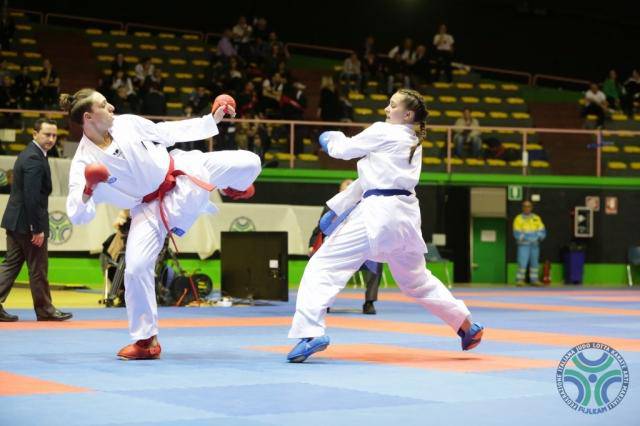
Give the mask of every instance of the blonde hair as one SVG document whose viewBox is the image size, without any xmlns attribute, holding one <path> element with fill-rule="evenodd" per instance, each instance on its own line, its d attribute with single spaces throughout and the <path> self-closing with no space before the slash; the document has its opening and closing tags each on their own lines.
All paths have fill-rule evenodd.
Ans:
<svg viewBox="0 0 640 426">
<path fill-rule="evenodd" d="M 334 82 L 333 77 L 329 76 L 322 76 L 321 81 L 321 88 L 327 88 L 333 90 L 334 90 L 335 86 Z"/>
<path fill-rule="evenodd" d="M 59 102 L 61 109 L 68 112 L 71 120 L 79 125 L 83 125 L 83 116 L 85 112 L 90 112 L 93 103 L 92 98 L 93 94 L 97 92 L 90 88 L 84 88 L 71 95 L 66 93 L 60 94 Z"/>
</svg>

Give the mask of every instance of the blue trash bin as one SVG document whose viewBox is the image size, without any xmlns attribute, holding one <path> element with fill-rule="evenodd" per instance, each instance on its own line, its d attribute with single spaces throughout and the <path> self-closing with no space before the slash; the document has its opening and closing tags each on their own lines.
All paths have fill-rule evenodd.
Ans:
<svg viewBox="0 0 640 426">
<path fill-rule="evenodd" d="M 585 253 L 584 249 L 580 247 L 570 246 L 565 251 L 563 255 L 564 265 L 564 284 L 582 284 L 585 259 Z"/>
</svg>

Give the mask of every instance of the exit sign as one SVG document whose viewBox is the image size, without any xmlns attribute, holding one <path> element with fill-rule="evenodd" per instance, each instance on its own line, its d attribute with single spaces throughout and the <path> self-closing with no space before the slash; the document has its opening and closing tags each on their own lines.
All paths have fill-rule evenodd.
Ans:
<svg viewBox="0 0 640 426">
<path fill-rule="evenodd" d="M 508 200 L 511 201 L 521 201 L 523 198 L 523 193 L 522 186 L 518 185 L 509 185 L 508 188 Z"/>
</svg>

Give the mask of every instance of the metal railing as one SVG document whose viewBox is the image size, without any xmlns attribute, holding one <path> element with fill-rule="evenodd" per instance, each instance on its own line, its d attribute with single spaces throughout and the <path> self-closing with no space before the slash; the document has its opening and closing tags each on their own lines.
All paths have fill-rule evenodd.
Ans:
<svg viewBox="0 0 640 426">
<path fill-rule="evenodd" d="M 39 23 L 43 23 L 44 18 L 44 14 L 42 12 L 29 10 L 12 8 L 7 9 L 11 13 L 16 12 L 14 13 L 19 13 L 27 15 L 32 15 L 36 17 L 37 17 Z"/>
<path fill-rule="evenodd" d="M 551 75 L 541 74 L 536 74 L 533 78 L 532 85 L 539 85 L 539 81 L 542 80 L 557 82 L 562 83 L 569 83 L 581 86 L 586 87 L 590 84 L 590 81 L 581 79 L 570 78 Z"/>
<path fill-rule="evenodd" d="M 112 20 L 88 17 L 83 17 L 72 15 L 61 14 L 55 13 L 47 13 L 44 18 L 44 24 L 46 25 L 51 24 L 51 19 L 58 19 L 70 21 L 75 21 L 79 22 L 96 24 L 116 27 L 121 30 L 123 30 L 124 26 L 123 22 Z"/>
<path fill-rule="evenodd" d="M 512 77 L 525 79 L 527 85 L 532 85 L 534 78 L 532 74 L 527 72 L 507 69 L 488 67 L 484 66 L 472 65 L 466 65 L 472 70 L 476 70 L 482 72 L 487 72 L 497 74 L 501 74 Z"/>
<path fill-rule="evenodd" d="M 528 148 L 530 146 L 529 135 L 533 134 L 588 135 L 595 137 L 595 144 L 589 144 L 595 148 L 595 162 L 594 167 L 596 176 L 602 176 L 602 158 L 603 136 L 622 134 L 629 137 L 640 137 L 640 131 L 593 129 L 595 130 L 524 127 L 510 127 L 492 126 L 464 127 L 442 124 L 444 125 L 428 125 L 427 130 L 437 130 L 446 132 L 446 155 L 445 160 L 447 173 L 453 173 L 453 166 L 452 162 L 454 141 L 454 132 L 464 130 L 476 130 L 482 133 L 519 133 L 521 138 L 521 147 L 522 175 L 527 175 L 529 171 Z M 289 120 L 226 118 L 222 122 L 232 124 L 260 124 L 274 126 L 288 126 L 289 168 L 295 168 L 296 158 L 295 148 L 297 132 L 301 127 L 306 126 L 321 129 L 332 128 L 354 129 L 367 127 L 373 123 L 333 122 L 301 120 Z M 63 117 L 67 115 L 64 111 L 0 109 L 0 114 L 21 114 L 25 113 L 31 116 L 39 115 L 46 116 Z M 157 121 L 164 120 L 169 121 L 185 119 L 180 116 L 145 116 L 146 118 Z"/>
</svg>

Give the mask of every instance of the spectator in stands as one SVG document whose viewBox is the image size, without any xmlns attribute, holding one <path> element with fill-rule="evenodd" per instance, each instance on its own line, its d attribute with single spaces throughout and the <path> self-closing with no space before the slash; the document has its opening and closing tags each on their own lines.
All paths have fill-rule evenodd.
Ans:
<svg viewBox="0 0 640 426">
<path fill-rule="evenodd" d="M 264 64 L 264 71 L 267 75 L 271 75 L 276 72 L 281 65 L 280 64 L 284 63 L 286 68 L 286 63 L 287 59 L 286 55 L 283 51 L 280 44 L 276 43 L 277 44 L 271 44 L 271 52 L 269 56 L 265 59 Z"/>
<path fill-rule="evenodd" d="M 280 41 L 275 31 L 271 31 L 268 36 L 268 40 L 270 47 L 277 45 L 278 47 L 278 52 L 280 56 L 280 61 L 285 61 L 289 59 L 290 55 L 286 46 L 282 41 Z"/>
<path fill-rule="evenodd" d="M 290 85 L 285 85 L 285 89 L 281 99 L 281 114 L 283 119 L 290 120 L 303 120 L 305 111 L 307 107 L 306 86 L 299 82 L 295 82 Z M 303 139 L 309 135 L 309 128 L 306 126 L 297 126 L 296 129 L 294 145 L 294 150 L 295 154 L 302 153 L 304 149 L 303 144 Z"/>
<path fill-rule="evenodd" d="M 112 76 L 113 75 L 115 75 L 118 71 L 122 70 L 125 74 L 129 70 L 129 66 L 127 62 L 126 62 L 124 58 L 124 54 L 122 52 L 118 52 L 120 53 L 117 53 L 115 58 L 111 65 Z"/>
<path fill-rule="evenodd" d="M 365 58 L 371 53 L 375 55 L 377 54 L 377 50 L 375 46 L 375 38 L 371 35 L 370 35 L 365 38 L 365 40 L 362 53 L 362 57 Z"/>
<path fill-rule="evenodd" d="M 470 146 L 472 155 L 475 159 L 481 155 L 482 147 L 482 141 L 480 137 L 481 133 L 477 128 L 479 127 L 479 123 L 477 119 L 472 116 L 469 108 L 465 108 L 463 112 L 463 116 L 457 119 L 455 123 L 454 135 L 455 155 L 463 159 L 466 146 Z M 477 129 L 463 129 L 463 127 L 472 127 Z"/>
<path fill-rule="evenodd" d="M 244 16 L 240 16 L 236 25 L 232 29 L 232 34 L 233 40 L 236 46 L 239 55 L 242 56 L 246 55 L 248 51 L 249 44 L 252 39 L 252 35 L 253 29 L 247 22 L 246 18 Z"/>
<path fill-rule="evenodd" d="M 256 17 L 254 20 L 254 26 L 253 35 L 255 39 L 259 38 L 265 41 L 269 38 L 269 33 L 268 24 L 266 18 L 262 17 Z"/>
<path fill-rule="evenodd" d="M 263 79 L 262 92 L 262 97 L 261 101 L 262 105 L 262 109 L 268 118 L 279 118 L 279 112 L 280 102 L 284 88 L 285 81 L 279 73 L 275 73 L 271 79 L 267 78 Z"/>
<path fill-rule="evenodd" d="M 598 84 L 591 82 L 589 90 L 585 92 L 585 98 L 584 96 L 585 105 L 581 114 L 584 118 L 588 115 L 597 115 L 597 125 L 600 129 L 604 124 L 605 117 L 608 110 L 608 105 L 605 94 L 599 88 Z"/>
<path fill-rule="evenodd" d="M 44 107 L 43 97 L 41 85 L 39 79 L 33 79 L 33 85 L 31 94 L 30 107 L 32 109 L 43 109 Z"/>
<path fill-rule="evenodd" d="M 452 82 L 452 66 L 451 66 L 454 50 L 454 37 L 447 33 L 447 28 L 445 24 L 441 24 L 438 33 L 434 36 L 433 43 L 435 47 L 438 70 L 437 73 L 438 80 L 442 72 L 444 71 L 447 82 Z"/>
<path fill-rule="evenodd" d="M 17 108 L 18 101 L 15 89 L 13 84 L 13 80 L 11 76 L 6 73 L 2 78 L 2 85 L 0 88 L 0 108 L 9 108 L 13 109 Z"/>
<path fill-rule="evenodd" d="M 362 79 L 362 75 L 361 64 L 355 52 L 353 52 L 344 60 L 343 65 L 342 71 L 340 75 L 341 81 L 345 79 L 350 91 L 358 91 L 361 87 Z"/>
<path fill-rule="evenodd" d="M 320 100 L 317 115 L 322 121 L 327 121 L 334 122 L 341 121 L 343 117 L 341 104 L 338 93 L 336 91 L 335 85 L 332 77 L 328 76 L 323 76 L 321 82 Z"/>
<path fill-rule="evenodd" d="M 237 110 L 236 112 L 239 117 L 253 116 L 257 111 L 258 107 L 258 97 L 256 92 L 255 87 L 252 81 L 247 81 L 244 86 L 244 89 L 236 99 L 237 103 Z"/>
<path fill-rule="evenodd" d="M 40 75 L 40 79 L 44 104 L 46 108 L 52 109 L 57 107 L 60 90 L 60 79 L 57 72 L 53 67 L 49 59 L 43 59 L 43 69 Z"/>
<path fill-rule="evenodd" d="M 623 109 L 628 116 L 632 117 L 637 107 L 640 102 L 640 73 L 638 69 L 634 69 L 631 75 L 624 85 L 625 93 L 623 105 Z"/>
<path fill-rule="evenodd" d="M 135 86 L 138 90 L 144 89 L 144 85 L 147 78 L 148 77 L 153 75 L 155 68 L 150 57 L 144 57 L 141 62 L 136 65 L 134 69 L 135 75 L 133 82 Z"/>
<path fill-rule="evenodd" d="M 0 61 L 0 86 L 4 86 L 4 77 L 7 76 L 12 77 L 12 73 L 10 69 L 8 68 L 10 67 L 9 63 L 6 58 L 2 58 Z"/>
<path fill-rule="evenodd" d="M 387 93 L 390 97 L 395 91 L 395 85 L 397 81 L 401 82 L 400 84 L 407 88 L 410 88 L 410 77 L 408 72 L 409 68 L 406 62 L 402 59 L 402 55 L 400 52 L 396 52 L 386 67 L 387 81 Z"/>
<path fill-rule="evenodd" d="M 370 81 L 374 81 L 381 85 L 383 80 L 383 76 L 381 63 L 378 61 L 377 56 L 373 51 L 366 54 L 362 63 L 362 85 L 361 90 L 364 91 L 364 88 L 367 87 Z"/>
<path fill-rule="evenodd" d="M 124 70 L 120 69 L 113 75 L 112 80 L 111 89 L 114 93 L 117 92 L 120 87 L 125 87 L 127 96 L 131 95 L 135 95 L 135 92 L 131 78 L 126 75 Z"/>
<path fill-rule="evenodd" d="M 398 45 L 395 46 L 389 51 L 388 56 L 390 59 L 394 59 L 398 53 L 403 63 L 407 65 L 411 65 L 414 61 L 415 57 L 415 51 L 413 47 L 413 40 L 410 38 L 406 38 L 403 43 L 402 46 Z"/>
<path fill-rule="evenodd" d="M 125 85 L 121 85 L 116 88 L 115 96 L 112 102 L 111 102 L 115 109 L 116 114 L 133 114 L 138 112 L 138 101 L 134 93 L 129 91 Z"/>
<path fill-rule="evenodd" d="M 154 68 L 153 73 L 145 78 L 144 85 L 144 91 L 146 92 L 152 89 L 162 94 L 164 89 L 165 82 L 162 76 L 162 70 L 159 68 Z"/>
<path fill-rule="evenodd" d="M 416 49 L 416 55 L 411 66 L 411 81 L 412 87 L 417 87 L 422 84 L 428 84 L 432 82 L 431 71 L 431 59 L 427 54 L 427 46 L 421 44 Z"/>
<path fill-rule="evenodd" d="M 13 43 L 13 39 L 15 32 L 15 23 L 13 18 L 9 15 L 6 7 L 3 7 L 2 14 L 0 21 L 0 50 L 6 51 L 11 49 Z"/>
<path fill-rule="evenodd" d="M 210 96 L 206 89 L 203 85 L 198 85 L 196 88 L 189 96 L 187 104 L 191 107 L 194 114 L 200 116 L 207 112 L 209 112 L 211 107 L 211 103 Z"/>
<path fill-rule="evenodd" d="M 13 79 L 9 74 L 5 74 L 0 81 L 0 108 L 6 108 L 13 109 L 17 108 L 17 97 L 13 83 Z M 11 113 L 7 114 L 0 114 L 0 127 L 9 127 L 11 128 L 19 126 L 20 115 L 16 113 Z"/>
<path fill-rule="evenodd" d="M 306 87 L 303 83 L 295 81 L 291 86 L 286 87 L 286 91 L 281 100 L 284 118 L 292 120 L 303 120 L 305 111 L 307 106 Z"/>
<path fill-rule="evenodd" d="M 605 93 L 608 105 L 616 110 L 621 110 L 621 104 L 620 102 L 622 98 L 624 93 L 624 89 L 622 85 L 618 79 L 617 73 L 614 69 L 610 70 L 607 78 L 604 82 L 602 91 Z"/>
<path fill-rule="evenodd" d="M 238 93 L 242 90 L 244 79 L 244 74 L 239 61 L 238 57 L 230 57 L 229 60 L 229 66 L 224 78 L 227 89 L 230 89 L 234 93 Z"/>
<path fill-rule="evenodd" d="M 19 74 L 15 77 L 14 82 L 14 86 L 18 104 L 18 108 L 27 109 L 30 107 L 31 97 L 33 90 L 33 79 L 29 75 L 29 67 L 26 65 L 22 65 Z"/>
<path fill-rule="evenodd" d="M 231 41 L 232 35 L 232 31 L 228 28 L 223 31 L 223 35 L 220 39 L 217 45 L 217 54 L 224 59 L 228 59 L 228 58 L 236 56 L 237 52 Z"/>
<path fill-rule="evenodd" d="M 144 85 L 144 94 L 142 97 L 142 108 L 141 110 L 142 114 L 159 116 L 166 115 L 167 112 L 166 101 L 164 93 L 164 79 L 162 76 L 162 72 L 160 68 L 155 68 L 152 75 L 146 77 Z"/>
</svg>

